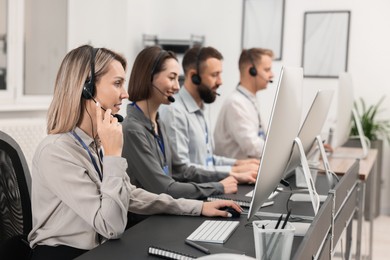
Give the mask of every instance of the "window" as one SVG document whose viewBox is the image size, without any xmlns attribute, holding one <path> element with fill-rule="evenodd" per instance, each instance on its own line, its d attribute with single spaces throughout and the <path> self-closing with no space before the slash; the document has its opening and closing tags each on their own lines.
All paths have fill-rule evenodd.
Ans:
<svg viewBox="0 0 390 260">
<path fill-rule="evenodd" d="M 68 0 L 36 0 L 32 1 L 24 0 L 0 0 L 0 17 L 1 21 L 0 26 L 0 104 L 4 105 L 8 105 L 8 110 L 12 110 L 12 107 L 20 107 L 21 104 L 27 107 L 35 106 L 38 109 L 43 109 L 48 107 L 54 84 L 57 71 L 61 61 L 67 51 L 67 26 Z M 0 110 L 4 110 L 4 106 L 0 106 Z M 2 84 L 2 78 L 4 78 L 4 84 Z"/>
<path fill-rule="evenodd" d="M 244 0 L 243 4 L 242 37 L 242 48 L 248 49 L 254 47 L 259 47 L 273 50 L 275 60 L 282 60 L 283 31 L 285 0 Z"/>
<path fill-rule="evenodd" d="M 316 12 L 305 12 L 304 21 L 304 32 L 302 58 L 302 66 L 304 69 L 304 77 L 321 78 L 337 78 L 341 72 L 347 71 L 348 57 L 349 32 L 350 28 L 350 11 L 318 11 Z"/>
<path fill-rule="evenodd" d="M 0 0 L 0 91 L 2 91 L 6 90 L 7 86 L 6 87 L 7 62 L 6 64 L 7 56 L 7 47 L 6 43 L 7 43 L 6 39 L 7 33 L 7 0 Z"/>
</svg>

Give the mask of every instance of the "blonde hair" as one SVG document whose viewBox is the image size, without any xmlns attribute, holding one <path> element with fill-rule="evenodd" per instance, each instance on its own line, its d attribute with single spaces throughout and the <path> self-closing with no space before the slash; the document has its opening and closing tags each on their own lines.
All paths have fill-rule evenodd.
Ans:
<svg viewBox="0 0 390 260">
<path fill-rule="evenodd" d="M 272 58 L 274 57 L 274 55 L 273 51 L 269 49 L 257 48 L 252 48 L 250 49 L 246 49 L 242 50 L 239 60 L 239 70 L 243 73 L 247 65 L 255 66 L 260 63 L 263 55 L 266 55 Z"/>
<path fill-rule="evenodd" d="M 93 51 L 93 47 L 88 45 L 83 45 L 69 52 L 64 58 L 58 72 L 55 84 L 53 98 L 48 111 L 47 120 L 47 134 L 65 133 L 73 130 L 78 124 L 82 118 L 84 108 L 86 103 L 82 97 L 83 85 L 88 82 L 91 76 L 91 66 Z M 96 53 L 95 62 L 95 84 L 101 77 L 108 72 L 109 66 L 113 60 L 118 60 L 126 71 L 126 61 L 124 57 L 110 50 L 103 48 L 99 48 Z"/>
</svg>

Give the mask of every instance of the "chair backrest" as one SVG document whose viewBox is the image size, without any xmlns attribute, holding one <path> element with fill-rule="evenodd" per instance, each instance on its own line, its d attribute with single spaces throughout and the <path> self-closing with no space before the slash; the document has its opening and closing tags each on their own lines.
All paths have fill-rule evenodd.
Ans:
<svg viewBox="0 0 390 260">
<path fill-rule="evenodd" d="M 32 219 L 30 195 L 31 183 L 31 178 L 26 160 L 20 147 L 13 138 L 5 133 L 0 131 L 0 244 L 10 238 L 20 235 L 26 235 L 31 231 L 32 225 Z"/>
</svg>

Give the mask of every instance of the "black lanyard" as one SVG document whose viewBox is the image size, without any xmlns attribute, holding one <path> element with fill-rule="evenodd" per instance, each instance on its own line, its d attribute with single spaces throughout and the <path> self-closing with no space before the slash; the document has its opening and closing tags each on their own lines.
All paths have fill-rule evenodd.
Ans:
<svg viewBox="0 0 390 260">
<path fill-rule="evenodd" d="M 79 142 L 88 153 L 95 169 L 98 172 L 100 180 L 102 181 L 103 177 L 103 175 L 98 166 L 95 159 L 92 154 L 88 147 L 80 137 L 73 131 L 71 133 Z M 102 153 L 99 154 L 102 156 Z"/>
<path fill-rule="evenodd" d="M 166 166 L 166 162 L 165 147 L 164 141 L 161 134 L 161 133 L 158 135 L 154 134 L 154 136 L 158 143 L 160 149 L 164 157 L 164 163 Z"/>
</svg>

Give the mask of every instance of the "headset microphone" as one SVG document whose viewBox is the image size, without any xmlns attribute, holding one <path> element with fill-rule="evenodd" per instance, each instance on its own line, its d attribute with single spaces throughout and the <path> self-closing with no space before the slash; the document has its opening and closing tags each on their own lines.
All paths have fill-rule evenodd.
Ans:
<svg viewBox="0 0 390 260">
<path fill-rule="evenodd" d="M 123 122 L 124 119 L 123 116 L 122 116 L 119 114 L 111 114 L 113 117 L 117 118 L 118 122 Z M 106 111 L 106 109 L 100 106 L 101 109 L 105 111 Z M 95 102 L 96 104 L 96 101 Z"/>
<path fill-rule="evenodd" d="M 112 114 L 110 115 L 116 118 L 117 118 L 118 122 L 123 122 L 124 118 L 119 114 Z M 96 101 L 88 90 L 84 88 L 83 90 L 84 94 L 85 94 L 89 95 L 90 99 L 92 99 L 97 105 L 97 101 Z M 103 107 L 99 105 L 102 110 L 105 111 L 107 110 Z"/>
<path fill-rule="evenodd" d="M 266 78 L 262 76 L 264 75 L 259 74 L 257 75 L 260 75 L 261 78 L 269 83 L 273 83 L 273 80 L 269 80 Z"/>
<path fill-rule="evenodd" d="M 168 101 L 172 102 L 171 103 L 175 102 L 175 98 L 172 96 L 167 95 L 165 94 L 158 88 L 153 84 L 151 85 L 161 94 L 166 97 L 167 97 Z"/>
<path fill-rule="evenodd" d="M 258 74 L 255 75 L 260 75 L 261 78 L 269 83 L 273 83 L 273 80 L 269 80 L 262 75 L 258 73 Z"/>
</svg>

